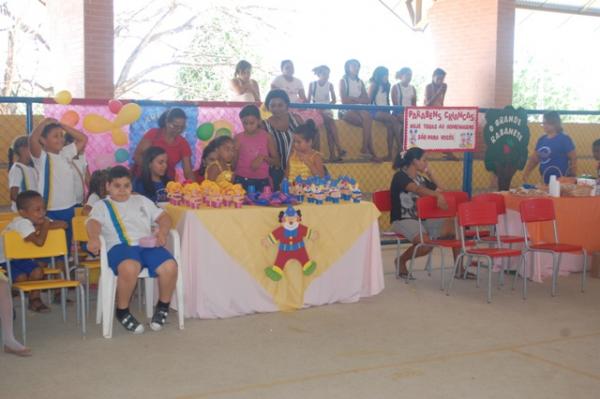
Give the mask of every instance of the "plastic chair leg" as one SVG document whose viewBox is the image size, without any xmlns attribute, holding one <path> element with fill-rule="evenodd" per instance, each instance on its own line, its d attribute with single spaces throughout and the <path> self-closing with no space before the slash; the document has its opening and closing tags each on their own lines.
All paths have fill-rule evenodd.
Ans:
<svg viewBox="0 0 600 399">
<path fill-rule="evenodd" d="M 102 295 L 102 278 L 100 278 L 98 282 L 98 285 L 96 299 L 96 324 L 101 324 L 102 320 L 102 300 L 103 302 Z"/>
<path fill-rule="evenodd" d="M 27 300 L 26 300 L 24 292 L 21 290 L 19 290 L 21 303 L 21 315 L 22 333 L 22 337 L 23 345 L 27 346 L 26 345 L 26 312 Z"/>
<path fill-rule="evenodd" d="M 581 280 L 581 292 L 583 293 L 585 290 L 586 276 L 587 270 L 587 266 L 588 258 L 586 249 L 585 248 L 582 250 L 584 258 L 583 272 Z"/>
<path fill-rule="evenodd" d="M 66 299 L 67 291 L 65 288 L 61 288 L 61 304 L 62 312 L 63 322 L 66 322 Z"/>
<path fill-rule="evenodd" d="M 103 336 L 109 340 L 112 336 L 112 320 L 114 316 L 114 312 L 116 289 L 116 278 L 113 276 L 106 276 L 103 281 L 102 298 L 102 322 Z"/>
<path fill-rule="evenodd" d="M 463 254 L 465 253 L 461 253 L 456 259 L 452 275 L 449 281 L 448 285 L 446 289 L 446 295 L 449 295 L 454 279 L 454 276 L 456 276 L 460 262 L 465 255 Z"/>
<path fill-rule="evenodd" d="M 491 304 L 492 288 L 492 283 L 493 267 L 493 263 L 491 258 L 490 257 L 486 257 L 488 269 L 488 283 L 487 302 Z"/>
<path fill-rule="evenodd" d="M 81 301 L 81 306 L 79 306 L 81 310 L 81 321 L 82 335 L 86 336 L 86 308 L 84 303 L 85 297 L 84 288 L 80 285 L 76 291 L 76 295 L 78 292 L 77 299 L 78 297 L 77 301 L 78 305 Z"/>
<path fill-rule="evenodd" d="M 444 273 L 445 264 L 444 257 L 444 249 L 443 247 L 439 247 L 441 260 L 440 271 L 441 269 L 441 275 L 440 290 L 443 291 L 444 289 L 445 278 Z"/>
<path fill-rule="evenodd" d="M 154 301 L 154 290 L 155 278 L 144 278 L 145 302 L 145 306 L 146 314 L 147 318 L 151 319 L 153 315 Z"/>
</svg>

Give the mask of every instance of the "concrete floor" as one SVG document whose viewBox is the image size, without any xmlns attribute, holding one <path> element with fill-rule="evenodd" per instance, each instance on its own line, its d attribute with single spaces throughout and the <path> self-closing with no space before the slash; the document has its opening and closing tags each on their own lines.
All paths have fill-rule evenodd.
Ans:
<svg viewBox="0 0 600 399">
<path fill-rule="evenodd" d="M 393 398 L 408 397 L 431 398 L 598 398 L 600 387 L 600 279 L 588 279 L 588 291 L 583 295 L 578 291 L 579 275 L 560 278 L 560 296 L 551 299 L 549 283 L 531 284 L 529 299 L 523 302 L 519 291 L 495 290 L 492 304 L 485 303 L 485 288 L 477 289 L 473 281 L 457 281 L 452 296 L 448 297 L 439 291 L 439 271 L 430 279 L 423 271 L 417 274 L 418 280 L 408 286 L 394 279 L 391 264 L 394 251 L 385 248 L 386 288 L 381 295 L 353 304 L 338 304 L 289 313 L 262 314 L 225 320 L 186 320 L 185 331 L 177 330 L 172 315 L 170 325 L 160 333 L 147 332 L 141 336 L 129 335 L 116 325 L 113 340 L 103 340 L 99 328 L 90 322 L 88 336 L 83 340 L 74 322 L 73 308 L 66 326 L 62 324 L 58 307 L 50 314 L 29 314 L 29 343 L 34 352 L 33 358 L 19 358 L 0 353 L 0 398 L 258 398 L 263 399 L 328 398 Z"/>
</svg>

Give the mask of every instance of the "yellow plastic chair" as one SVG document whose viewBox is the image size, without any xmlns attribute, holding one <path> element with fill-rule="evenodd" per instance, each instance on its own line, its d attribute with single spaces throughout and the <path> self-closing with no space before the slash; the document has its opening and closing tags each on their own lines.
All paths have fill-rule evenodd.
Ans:
<svg viewBox="0 0 600 399">
<path fill-rule="evenodd" d="M 5 255 L 9 280 L 12 284 L 12 278 L 10 260 L 63 257 L 64 259 L 66 270 L 68 270 L 68 264 L 66 236 L 64 230 L 50 230 L 44 245 L 40 247 L 30 242 L 24 241 L 18 232 L 12 231 L 8 231 L 3 233 Z M 21 310 L 23 343 L 26 344 L 26 314 L 27 302 L 25 294 L 36 290 L 48 290 L 61 289 L 61 302 L 63 321 L 66 321 L 66 288 L 76 288 L 79 295 L 76 295 L 77 311 L 77 322 L 81 321 L 82 334 L 85 335 L 86 331 L 85 304 L 85 298 L 82 285 L 77 281 L 68 280 L 68 272 L 67 279 L 46 280 L 38 281 L 18 282 L 11 285 L 13 289 L 19 290 L 21 302 Z"/>
<path fill-rule="evenodd" d="M 9 222 L 18 215 L 18 213 L 10 212 L 1 212 L 0 215 L 0 221 L 7 221 Z"/>
<path fill-rule="evenodd" d="M 89 315 L 90 303 L 90 290 L 89 286 L 90 282 L 90 270 L 100 270 L 100 260 L 89 260 L 79 261 L 79 243 L 89 242 L 86 225 L 87 216 L 75 216 L 72 220 L 73 240 L 75 243 L 74 258 L 76 267 L 83 269 L 85 277 L 86 307 L 87 311 Z"/>
</svg>

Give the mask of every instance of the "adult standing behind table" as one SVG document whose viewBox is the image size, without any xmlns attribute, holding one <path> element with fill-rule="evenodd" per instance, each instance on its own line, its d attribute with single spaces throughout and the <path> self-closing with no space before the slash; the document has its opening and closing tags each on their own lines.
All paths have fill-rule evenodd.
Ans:
<svg viewBox="0 0 600 399">
<path fill-rule="evenodd" d="M 523 176 L 523 181 L 527 182 L 533 169 L 539 164 L 539 170 L 545 184 L 548 184 L 551 175 L 562 176 L 577 176 L 577 158 L 574 144 L 570 137 L 564 132 L 559 114 L 554 111 L 544 113 L 543 120 L 543 127 L 545 134 L 539 138 L 536 144 L 535 150 L 530 157 Z"/>
<path fill-rule="evenodd" d="M 289 108 L 290 100 L 287 93 L 283 90 L 271 90 L 268 94 L 265 100 L 265 106 L 273 115 L 264 121 L 265 129 L 274 137 L 279 159 L 279 166 L 270 166 L 270 176 L 273 182 L 274 191 L 278 191 L 282 180 L 284 176 L 284 169 L 287 165 L 293 142 L 293 134 L 298 126 L 303 122 L 300 116 L 290 113 Z"/>
<path fill-rule="evenodd" d="M 303 84 L 301 81 L 293 76 L 295 72 L 293 62 L 290 60 L 283 60 L 281 63 L 281 70 L 282 74 L 274 79 L 271 85 L 271 90 L 280 89 L 286 92 L 291 103 L 296 103 L 302 102 L 303 103 L 307 102 Z"/>
<path fill-rule="evenodd" d="M 252 66 L 248 61 L 242 60 L 236 65 L 234 78 L 231 81 L 231 101 L 244 102 L 260 102 L 260 91 L 257 82 L 253 79 L 251 79 Z"/>
<path fill-rule="evenodd" d="M 167 176 L 170 179 L 175 179 L 176 175 L 175 169 L 177 164 L 181 161 L 185 179 L 190 180 L 194 180 L 194 174 L 192 169 L 191 158 L 192 153 L 189 144 L 184 137 L 181 136 L 186 127 L 187 117 L 184 111 L 179 108 L 173 108 L 164 112 L 160 117 L 158 121 L 158 128 L 152 128 L 146 132 L 135 150 L 133 168 L 135 175 L 140 175 L 141 171 L 143 153 L 151 146 L 163 148 L 166 152 L 168 157 Z"/>
</svg>

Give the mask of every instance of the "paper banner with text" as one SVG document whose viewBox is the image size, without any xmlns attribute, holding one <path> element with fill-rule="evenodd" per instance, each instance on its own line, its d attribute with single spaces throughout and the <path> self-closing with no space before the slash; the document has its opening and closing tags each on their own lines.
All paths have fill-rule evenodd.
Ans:
<svg viewBox="0 0 600 399">
<path fill-rule="evenodd" d="M 463 152 L 474 151 L 476 146 L 476 135 L 478 123 L 478 107 L 406 107 L 404 114 L 404 149 L 418 147 L 430 151 L 452 151 Z"/>
</svg>

